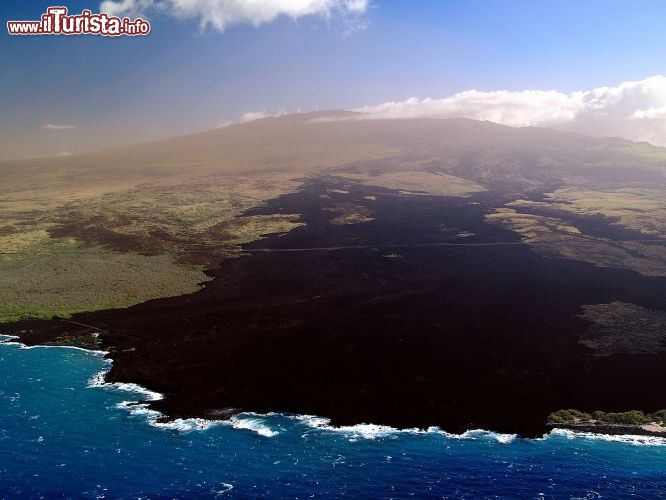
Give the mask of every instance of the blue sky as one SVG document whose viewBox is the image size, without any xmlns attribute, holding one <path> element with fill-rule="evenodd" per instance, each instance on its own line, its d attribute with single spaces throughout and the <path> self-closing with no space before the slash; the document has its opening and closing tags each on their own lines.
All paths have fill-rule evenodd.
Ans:
<svg viewBox="0 0 666 500">
<path fill-rule="evenodd" d="M 10 36 L 3 27 L 0 42 L 0 159 L 71 153 L 210 129 L 221 123 L 237 120 L 246 112 L 279 113 L 322 109 L 374 107 L 390 101 L 399 102 L 411 97 L 443 99 L 468 90 L 490 93 L 497 91 L 553 90 L 565 95 L 602 87 L 612 87 L 666 73 L 666 1 L 534 1 L 512 0 L 418 1 L 372 0 L 357 12 L 314 13 L 293 19 L 283 16 L 256 26 L 242 20 L 220 31 L 210 24 L 201 30 L 201 15 L 182 16 L 169 7 L 174 0 L 122 0 L 128 2 L 153 2 L 143 9 L 153 28 L 148 36 L 114 38 L 89 35 L 73 36 Z M 4 20 L 37 20 L 52 3 L 35 0 L 0 3 L 0 17 Z M 653 120 L 663 105 L 660 82 L 652 82 L 659 87 L 649 101 L 635 105 Z M 86 8 L 99 13 L 100 1 L 64 0 L 71 14 Z M 43 129 L 46 124 L 70 125 L 74 129 Z M 220 9 L 235 2 L 215 0 Z M 320 0 L 333 5 L 353 0 Z M 194 5 L 199 0 L 179 0 L 184 4 Z M 642 87 L 632 90 L 637 95 L 646 93 Z"/>
</svg>

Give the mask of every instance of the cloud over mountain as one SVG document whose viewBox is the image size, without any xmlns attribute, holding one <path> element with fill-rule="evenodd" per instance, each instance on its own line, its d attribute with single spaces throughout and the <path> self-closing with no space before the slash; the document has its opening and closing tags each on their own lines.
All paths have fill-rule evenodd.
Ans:
<svg viewBox="0 0 666 500">
<path fill-rule="evenodd" d="M 511 126 L 542 126 L 600 136 L 614 136 L 666 146 L 666 76 L 657 75 L 638 81 L 627 81 L 616 86 L 566 93 L 550 90 L 499 91 L 487 92 L 468 90 L 449 97 L 437 99 L 429 98 L 421 99 L 413 97 L 402 101 L 393 101 L 373 106 L 366 106 L 355 110 L 364 113 L 364 118 L 402 118 L 429 117 L 433 118 L 464 117 L 481 120 L 487 120 Z"/>
</svg>

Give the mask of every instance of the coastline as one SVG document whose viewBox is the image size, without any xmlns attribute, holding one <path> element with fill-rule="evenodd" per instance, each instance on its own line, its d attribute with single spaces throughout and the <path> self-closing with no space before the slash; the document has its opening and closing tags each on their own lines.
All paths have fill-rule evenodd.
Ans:
<svg viewBox="0 0 666 500">
<path fill-rule="evenodd" d="M 374 439 L 394 434 L 439 434 L 452 439 L 490 439 L 502 444 L 510 444 L 516 439 L 544 439 L 561 431 L 570 431 L 574 433 L 573 437 L 612 436 L 625 437 L 631 442 L 632 438 L 641 436 L 660 438 L 666 443 L 666 428 L 654 425 L 599 424 L 589 423 L 547 424 L 548 431 L 540 437 L 524 437 L 517 434 L 503 433 L 488 429 L 469 429 L 459 433 L 452 433 L 435 426 L 424 428 L 405 427 L 399 428 L 373 423 L 359 423 L 351 425 L 334 425 L 329 418 L 314 415 L 273 412 L 261 413 L 231 408 L 210 413 L 205 417 L 195 416 L 184 418 L 167 415 L 151 408 L 151 403 L 162 400 L 164 395 L 137 384 L 125 382 L 106 382 L 105 375 L 110 372 L 110 367 L 91 377 L 88 387 L 95 388 L 106 388 L 134 394 L 143 397 L 136 400 L 128 400 L 118 406 L 132 414 L 143 415 L 151 426 L 161 429 L 185 432 L 205 430 L 215 425 L 228 425 L 237 429 L 247 430 L 268 438 L 280 434 L 266 425 L 263 419 L 277 416 L 304 422 L 313 429 L 349 434 L 351 440 L 360 439 Z M 83 347 L 64 345 L 34 344 L 28 345 L 22 342 L 20 336 L 0 334 L 0 344 L 17 345 L 22 349 L 45 348 L 59 348 L 72 349 L 103 357 L 112 365 L 113 360 L 107 357 L 111 351 L 104 351 Z"/>
<path fill-rule="evenodd" d="M 658 437 L 666 439 L 666 428 L 659 430 L 654 429 L 649 425 L 608 424 L 579 423 L 561 424 L 547 424 L 552 430 L 559 429 L 569 430 L 580 433 L 588 433 L 610 435 L 632 435 Z"/>
<path fill-rule="evenodd" d="M 108 383 L 133 383 L 165 396 L 146 404 L 169 420 L 196 418 L 219 420 L 239 412 L 323 415 L 337 428 L 371 422 L 399 429 L 439 427 L 455 434 L 480 428 L 538 438 L 549 430 L 545 419 L 554 409 L 576 407 L 613 408 L 662 408 L 664 395 L 645 386 L 642 380 L 663 378 L 665 355 L 596 358 L 578 341 L 591 322 L 579 318 L 581 305 L 621 300 L 639 304 L 666 289 L 665 280 L 648 279 L 626 271 L 606 269 L 580 262 L 540 257 L 524 245 L 470 246 L 432 244 L 444 241 L 442 227 L 457 227 L 449 242 L 456 243 L 459 229 L 470 231 L 478 243 L 517 242 L 516 234 L 485 222 L 487 210 L 503 202 L 497 194 L 483 193 L 463 199 L 400 196 L 391 191 L 331 179 L 307 183 L 303 190 L 272 201 L 248 214 L 301 213 L 305 225 L 280 236 L 270 236 L 242 247 L 248 256 L 227 260 L 209 270 L 212 279 L 197 293 L 148 301 L 128 308 L 74 314 L 70 320 L 26 320 L 2 326 L 27 345 L 63 346 L 56 340 L 90 338 L 92 330 L 101 332 L 98 345 L 78 344 L 77 348 L 104 350 L 113 363 L 105 378 Z M 372 205 L 376 219 L 362 224 L 328 225 L 335 214 L 328 209 L 334 197 Z M 338 251 L 306 252 L 271 251 L 297 248 L 345 248 Z M 400 256 L 389 258 L 386 248 L 400 243 Z M 344 195 L 333 191 L 344 186 Z"/>
<path fill-rule="evenodd" d="M 9 335 L 0 334 L 0 344 L 17 345 L 22 349 L 45 348 L 61 348 L 81 351 L 105 358 L 111 353 L 109 351 L 98 349 L 94 349 L 84 345 L 61 345 L 53 343 L 26 343 L 20 337 Z M 8 337 L 5 339 L 1 338 L 3 337 Z M 112 361 L 109 357 L 109 361 Z"/>
<path fill-rule="evenodd" d="M 5 393 L 12 396 L 5 418 L 8 449 L 17 450 L 3 461 L 8 471 L 0 488 L 27 496 L 88 496 L 135 497 L 143 495 L 213 497 L 232 489 L 240 496 L 309 495 L 330 497 L 342 482 L 367 488 L 367 477 L 372 477 L 372 496 L 453 496 L 467 490 L 474 497 L 498 495 L 498 489 L 527 497 L 551 485 L 550 494 L 569 498 L 593 489 L 608 497 L 638 489 L 652 498 L 664 476 L 666 442 L 663 438 L 621 436 L 581 435 L 568 431 L 556 431 L 533 440 L 479 430 L 454 435 L 437 429 L 417 430 L 374 425 L 333 427 L 326 419 L 304 415 L 244 413 L 224 422 L 180 421 L 165 425 L 153 425 L 149 411 L 124 402 L 137 399 L 134 392 L 123 392 L 118 387 L 88 388 L 86 383 L 105 366 L 101 359 L 81 352 L 40 349 L 21 350 L 16 344 L 0 347 L 6 366 Z M 485 489 L 463 490 L 470 483 L 484 485 L 493 480 Z M 39 381 L 47 373 L 64 374 Z M 20 460 L 29 453 L 35 460 Z"/>
</svg>

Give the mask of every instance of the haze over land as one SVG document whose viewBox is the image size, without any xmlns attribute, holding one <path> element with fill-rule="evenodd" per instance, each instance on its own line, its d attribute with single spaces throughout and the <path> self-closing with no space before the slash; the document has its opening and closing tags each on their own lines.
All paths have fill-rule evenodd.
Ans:
<svg viewBox="0 0 666 500">
<path fill-rule="evenodd" d="M 662 3 L 646 0 L 627 4 L 593 0 L 581 5 L 574 2 L 532 2 L 517 0 L 495 4 L 353 0 L 245 2 L 185 0 L 133 0 L 96 2 L 73 0 L 66 4 L 71 13 L 87 9 L 149 19 L 153 27 L 150 36 L 112 39 L 101 37 L 23 37 L 0 34 L 3 46 L 0 62 L 6 70 L 0 83 L 0 159 L 66 155 L 191 133 L 262 116 L 330 109 L 363 110 L 370 117 L 465 117 L 515 126 L 543 126 L 601 136 L 612 136 L 664 145 L 666 92 L 661 61 L 664 50 L 663 32 L 666 16 Z M 0 9 L 5 19 L 39 19 L 48 5 L 4 2 Z"/>
<path fill-rule="evenodd" d="M 168 395 L 157 407 L 174 416 L 228 415 L 233 409 L 306 412 L 333 417 L 339 423 L 370 421 L 402 426 L 437 425 L 460 430 L 474 423 L 509 431 L 538 432 L 550 411 L 587 402 L 608 410 L 655 409 L 662 395 L 638 390 L 644 376 L 660 379 L 664 354 L 665 218 L 666 150 L 643 143 L 590 137 L 540 128 L 517 128 L 466 119 L 360 119 L 350 111 L 331 111 L 261 119 L 194 135 L 71 157 L 1 163 L 2 319 L 23 321 L 5 328 L 21 334 L 24 341 L 104 345 L 112 350 L 114 380 L 138 382 Z M 599 389 L 599 382 L 633 371 L 639 356 L 642 372 L 616 382 L 613 394 Z M 452 356 L 448 369 L 472 377 L 458 385 L 437 367 Z M 410 399 L 409 411 L 386 405 L 388 395 Z M 277 385 L 257 386 L 264 369 L 272 372 Z M 308 384 L 291 387 L 294 374 L 283 363 L 298 369 Z M 422 364 L 423 349 L 429 349 L 440 361 Z M 525 391 L 542 395 L 531 403 L 521 400 Z M 350 377 L 328 376 L 344 365 Z M 494 408 L 492 419 L 481 411 L 484 404 Z M 310 383 L 329 398 L 314 397 Z M 460 406 L 432 403 L 454 398 Z M 345 310 L 343 325 L 333 318 Z"/>
<path fill-rule="evenodd" d="M 0 171 L 3 199 L 1 242 L 6 267 L 33 255 L 48 255 L 51 251 L 68 256 L 100 251 L 101 247 L 150 255 L 161 254 L 181 262 L 209 265 L 264 233 L 287 231 L 300 226 L 299 213 L 239 218 L 243 212 L 299 188 L 307 178 L 333 175 L 406 193 L 428 193 L 440 196 L 463 196 L 486 191 L 500 191 L 508 199 L 486 215 L 487 221 L 515 231 L 535 250 L 604 266 L 627 268 L 646 275 L 663 275 L 666 268 L 662 247 L 649 241 L 666 237 L 664 190 L 666 150 L 616 139 L 598 139 L 535 128 L 518 129 L 463 119 L 358 120 L 359 114 L 347 112 L 322 112 L 265 119 L 190 136 L 73 157 L 3 163 Z M 569 223 L 571 216 L 602 216 L 629 236 L 613 242 Z M 156 283 L 153 293 L 167 295 L 193 289 Z M 4 308 L 13 309 L 12 302 L 26 299 L 6 286 Z M 148 297 L 125 290 L 117 306 Z M 61 303 L 69 293 L 78 294 L 79 288 L 67 283 L 57 292 Z M 42 286 L 57 287 L 58 280 L 47 279 Z M 19 279 L 12 286 L 36 286 Z M 133 289 L 138 285 L 129 279 L 124 286 Z M 536 201 L 532 193 L 545 193 Z M 97 307 L 117 304 L 103 301 Z"/>
<path fill-rule="evenodd" d="M 563 409 L 655 412 L 664 408 L 666 259 L 666 106 L 666 79 L 663 75 L 665 7 L 661 2 L 642 0 L 628 4 L 606 2 L 400 2 L 373 0 L 234 1 L 220 0 L 72 0 L 66 5 L 72 14 L 87 9 L 151 21 L 150 36 L 106 38 L 101 36 L 12 36 L 2 32 L 0 100 L 0 323 L 24 342 L 106 348 L 114 362 L 108 380 L 139 383 L 166 396 L 152 406 L 170 416 L 224 418 L 240 410 L 306 413 L 331 417 L 335 423 L 375 422 L 402 427 L 439 425 L 457 431 L 480 427 L 540 436 L 549 413 Z M 4 2 L 0 9 L 6 20 L 39 19 L 48 5 Z M 585 413 L 563 412 L 558 419 Z"/>
</svg>

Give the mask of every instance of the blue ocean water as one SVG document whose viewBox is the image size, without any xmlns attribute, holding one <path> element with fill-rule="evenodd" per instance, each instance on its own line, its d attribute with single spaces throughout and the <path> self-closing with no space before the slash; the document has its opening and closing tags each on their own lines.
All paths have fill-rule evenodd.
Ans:
<svg viewBox="0 0 666 500">
<path fill-rule="evenodd" d="M 156 422 L 156 414 L 129 402 L 158 396 L 138 387 L 102 384 L 100 375 L 109 365 L 99 356 L 80 350 L 60 348 L 23 348 L 16 344 L 0 344 L 0 498 L 261 498 L 265 497 L 314 498 L 346 497 L 355 498 L 666 498 L 666 440 L 655 438 L 584 436 L 561 431 L 535 441 L 478 430 L 455 437 L 432 428 L 429 432 L 401 431 L 370 425 L 331 430 L 324 419 L 304 416 L 242 414 L 226 424 L 213 424 L 200 420 L 178 421 L 164 426 Z"/>
</svg>

